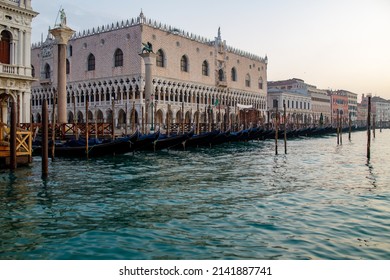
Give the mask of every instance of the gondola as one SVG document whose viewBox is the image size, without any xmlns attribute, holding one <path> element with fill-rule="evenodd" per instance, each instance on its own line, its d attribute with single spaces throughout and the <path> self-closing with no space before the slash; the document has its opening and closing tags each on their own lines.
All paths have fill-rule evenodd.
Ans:
<svg viewBox="0 0 390 280">
<path fill-rule="evenodd" d="M 132 151 L 136 151 L 143 150 L 153 144 L 154 141 L 157 140 L 160 135 L 160 131 L 159 130 L 155 132 L 148 134 L 140 134 L 136 141 L 135 141 L 131 147 Z"/>
<path fill-rule="evenodd" d="M 228 137 L 230 133 L 230 130 L 226 130 L 228 131 L 220 132 L 212 138 L 210 140 L 206 145 L 210 147 L 217 145 L 219 145 L 228 142 Z"/>
<path fill-rule="evenodd" d="M 184 150 L 187 148 L 193 147 L 197 147 L 205 145 L 209 146 L 212 139 L 220 133 L 219 130 L 214 130 L 214 131 L 202 133 L 200 134 L 195 134 L 191 137 L 187 139 L 182 143 Z"/>
<path fill-rule="evenodd" d="M 139 132 L 137 131 L 131 135 L 117 138 L 114 140 L 101 140 L 93 138 L 88 140 L 88 157 L 94 157 L 108 155 L 122 154 L 130 152 L 133 144 L 136 140 L 138 138 Z M 65 142 L 56 142 L 54 149 L 54 157 L 86 157 L 87 155 L 86 139 L 82 138 L 77 140 L 73 139 Z M 37 146 L 34 150 L 34 155 L 41 155 L 42 151 L 42 146 Z M 52 148 L 52 142 L 49 145 L 49 155 Z"/>
<path fill-rule="evenodd" d="M 114 140 L 100 142 L 95 142 L 94 144 L 88 145 L 88 157 L 95 157 L 99 156 L 121 154 L 130 152 L 131 147 L 131 143 L 128 137 L 122 137 Z M 79 140 L 77 144 L 75 141 L 66 142 L 62 144 L 55 144 L 55 156 L 60 157 L 83 157 L 87 156 L 86 144 L 85 141 Z"/>
<path fill-rule="evenodd" d="M 192 129 L 190 132 L 178 135 L 173 135 L 167 136 L 169 135 L 162 134 L 153 142 L 152 146 L 148 146 L 148 148 L 153 150 L 154 151 L 172 148 L 183 144 L 181 143 L 193 136 L 194 132 Z"/>
</svg>

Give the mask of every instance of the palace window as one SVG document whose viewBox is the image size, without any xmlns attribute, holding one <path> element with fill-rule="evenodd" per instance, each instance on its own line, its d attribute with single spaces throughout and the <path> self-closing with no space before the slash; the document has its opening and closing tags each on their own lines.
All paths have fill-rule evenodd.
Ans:
<svg viewBox="0 0 390 280">
<path fill-rule="evenodd" d="M 207 61 L 205 60 L 202 65 L 202 75 L 205 76 L 209 76 L 209 66 Z"/>
<path fill-rule="evenodd" d="M 258 85 L 259 89 L 263 89 L 263 80 L 261 76 L 259 79 L 259 81 Z"/>
<path fill-rule="evenodd" d="M 70 74 L 70 63 L 68 59 L 66 59 L 66 74 Z"/>
<path fill-rule="evenodd" d="M 224 73 L 222 69 L 221 68 L 218 72 L 218 78 L 220 82 L 221 80 L 221 82 L 225 80 L 224 77 L 225 76 Z"/>
<path fill-rule="evenodd" d="M 44 70 L 44 78 L 46 79 L 50 79 L 51 75 L 51 71 L 50 66 L 49 64 L 46 64 Z"/>
<path fill-rule="evenodd" d="M 233 81 L 237 81 L 237 73 L 235 68 L 233 67 L 231 71 L 231 80 Z"/>
<path fill-rule="evenodd" d="M 250 76 L 251 75 L 247 74 L 245 80 L 245 85 L 246 87 L 250 87 L 251 85 L 251 81 Z"/>
<path fill-rule="evenodd" d="M 69 47 L 69 56 L 71 57 L 73 54 L 73 48 L 71 44 Z"/>
<path fill-rule="evenodd" d="M 186 56 L 184 54 L 181 59 L 181 64 L 180 62 L 181 67 L 181 71 L 184 72 L 188 72 L 188 60 Z"/>
<path fill-rule="evenodd" d="M 115 52 L 114 55 L 114 67 L 122 67 L 123 65 L 123 52 L 122 50 L 118 48 Z"/>
<path fill-rule="evenodd" d="M 87 66 L 88 71 L 92 71 L 95 70 L 95 56 L 92 54 L 91 53 L 88 57 L 88 61 Z"/>
<path fill-rule="evenodd" d="M 31 65 L 31 74 L 34 79 L 35 76 L 35 69 L 33 65 Z"/>
<path fill-rule="evenodd" d="M 159 49 L 156 54 L 157 54 L 156 59 L 156 63 L 157 67 L 165 67 L 165 63 L 164 62 L 165 58 L 164 51 L 163 53 L 162 49 Z"/>
</svg>

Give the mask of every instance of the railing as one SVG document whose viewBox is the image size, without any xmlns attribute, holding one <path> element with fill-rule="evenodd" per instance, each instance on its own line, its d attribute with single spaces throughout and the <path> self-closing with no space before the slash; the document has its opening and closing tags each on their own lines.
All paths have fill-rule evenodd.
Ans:
<svg viewBox="0 0 390 280">
<path fill-rule="evenodd" d="M 15 2 L 13 3 L 19 4 L 20 2 L 20 0 L 8 0 L 11 2 Z"/>
<path fill-rule="evenodd" d="M 6 64 L 1 64 L 0 62 L 0 74 L 20 75 L 23 76 L 31 76 L 31 69 L 27 67 L 23 66 L 12 65 Z"/>
<path fill-rule="evenodd" d="M 81 123 L 75 124 L 74 122 L 69 124 L 56 124 L 55 131 L 56 135 L 56 139 L 66 139 L 73 136 L 78 135 L 83 137 L 86 133 L 86 123 Z M 104 137 L 112 135 L 112 123 L 97 123 L 89 122 L 88 127 L 88 133 L 90 137 L 100 137 L 104 138 Z M 23 129 L 31 131 L 31 129 L 36 134 L 40 134 L 42 126 L 40 123 L 32 123 L 32 129 L 30 127 L 30 123 L 21 123 L 20 126 Z M 48 127 L 49 133 L 49 137 L 51 140 L 53 131 L 51 123 Z"/>
</svg>

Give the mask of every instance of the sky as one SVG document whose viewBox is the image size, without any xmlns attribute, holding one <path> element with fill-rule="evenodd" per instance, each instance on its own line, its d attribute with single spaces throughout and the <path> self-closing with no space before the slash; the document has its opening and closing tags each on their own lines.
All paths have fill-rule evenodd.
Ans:
<svg viewBox="0 0 390 280">
<path fill-rule="evenodd" d="M 264 57 L 268 56 L 268 81 L 298 78 L 321 89 L 344 89 L 360 95 L 370 93 L 390 100 L 390 0 L 215 0 L 143 0 L 117 0 L 113 1 L 93 0 L 32 0 L 32 8 L 40 14 L 33 20 L 32 42 L 40 42 L 42 35 L 46 38 L 49 26 L 54 26 L 60 7 L 64 8 L 67 16 L 67 25 L 78 32 L 87 29 L 137 17 L 142 10 L 146 18 L 154 20 L 212 40 L 217 36 L 218 29 L 220 26 L 222 38 L 229 46 Z"/>
</svg>

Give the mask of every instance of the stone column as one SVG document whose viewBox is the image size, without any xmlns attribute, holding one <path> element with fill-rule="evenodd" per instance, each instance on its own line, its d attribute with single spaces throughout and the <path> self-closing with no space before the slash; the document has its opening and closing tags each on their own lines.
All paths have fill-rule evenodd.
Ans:
<svg viewBox="0 0 390 280">
<path fill-rule="evenodd" d="M 142 54 L 138 54 L 144 59 L 145 67 L 145 117 L 147 124 L 148 128 L 152 121 L 152 108 L 151 103 L 153 99 L 154 93 L 152 81 L 152 73 L 154 62 L 156 58 L 156 54 L 152 53 L 140 53 Z"/>
<path fill-rule="evenodd" d="M 66 112 L 67 104 L 66 81 L 66 48 L 69 38 L 74 34 L 73 30 L 66 26 L 60 26 L 49 31 L 54 36 L 57 41 L 58 45 L 58 78 L 57 82 L 58 84 L 57 88 L 58 96 L 58 123 L 60 124 L 67 123 L 67 116 Z"/>
</svg>

